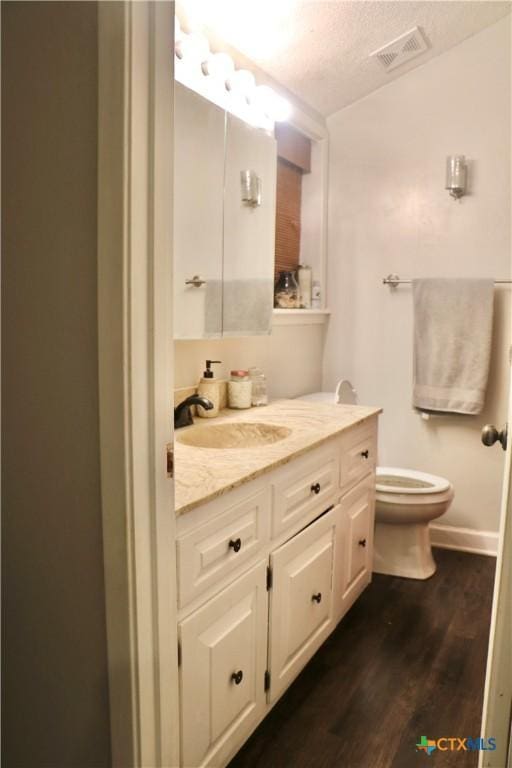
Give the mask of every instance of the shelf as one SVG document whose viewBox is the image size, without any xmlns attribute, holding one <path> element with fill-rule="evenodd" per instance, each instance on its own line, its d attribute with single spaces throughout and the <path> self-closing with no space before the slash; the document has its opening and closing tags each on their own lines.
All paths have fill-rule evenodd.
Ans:
<svg viewBox="0 0 512 768">
<path fill-rule="evenodd" d="M 307 325 L 326 324 L 331 313 L 329 309 L 273 309 L 273 326 L 288 325 Z"/>
</svg>

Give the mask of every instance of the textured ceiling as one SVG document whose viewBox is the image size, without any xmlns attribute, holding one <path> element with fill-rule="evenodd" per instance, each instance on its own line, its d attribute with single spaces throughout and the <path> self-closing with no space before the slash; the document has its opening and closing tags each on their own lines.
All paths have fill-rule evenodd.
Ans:
<svg viewBox="0 0 512 768">
<path fill-rule="evenodd" d="M 199 22 L 239 51 L 321 114 L 327 116 L 443 52 L 506 15 L 511 9 L 511 2 L 448 0 L 431 0 L 424 2 L 377 0 L 183 0 L 180 4 L 194 27 Z M 387 74 L 377 60 L 367 58 L 374 51 L 415 26 L 420 26 L 429 43 L 429 51 Z"/>
</svg>

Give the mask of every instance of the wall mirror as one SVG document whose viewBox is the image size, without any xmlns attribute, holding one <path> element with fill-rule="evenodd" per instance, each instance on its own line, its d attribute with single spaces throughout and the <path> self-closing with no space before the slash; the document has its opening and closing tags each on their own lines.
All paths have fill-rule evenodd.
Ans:
<svg viewBox="0 0 512 768">
<path fill-rule="evenodd" d="M 268 334 L 271 329 L 274 282 L 277 150 L 275 137 L 263 129 L 251 126 L 180 83 L 175 82 L 174 243 L 174 334 L 176 339 L 195 339 Z"/>
</svg>

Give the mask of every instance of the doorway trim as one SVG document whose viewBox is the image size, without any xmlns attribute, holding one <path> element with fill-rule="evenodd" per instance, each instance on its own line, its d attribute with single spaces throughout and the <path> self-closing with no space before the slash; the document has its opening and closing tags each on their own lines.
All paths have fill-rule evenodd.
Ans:
<svg viewBox="0 0 512 768">
<path fill-rule="evenodd" d="M 124 2 L 99 4 L 98 289 L 100 428 L 103 525 L 112 758 L 114 768 L 167 767 L 179 765 L 178 679 L 176 621 L 174 482 L 167 472 L 167 447 L 172 441 L 172 238 L 173 76 L 174 2 Z"/>
</svg>

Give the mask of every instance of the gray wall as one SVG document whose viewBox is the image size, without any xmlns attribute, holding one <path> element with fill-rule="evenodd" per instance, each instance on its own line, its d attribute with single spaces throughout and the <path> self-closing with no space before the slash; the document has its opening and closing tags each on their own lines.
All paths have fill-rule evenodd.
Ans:
<svg viewBox="0 0 512 768">
<path fill-rule="evenodd" d="M 99 466 L 96 291 L 97 119 L 97 4 L 92 2 L 2 2 L 2 222 L 3 274 L 2 297 L 3 393 L 2 410 L 3 444 L 3 520 L 2 561 L 3 595 L 3 694 L 2 709 L 3 765 L 9 768 L 93 768 L 110 765 L 108 693 Z"/>
</svg>

